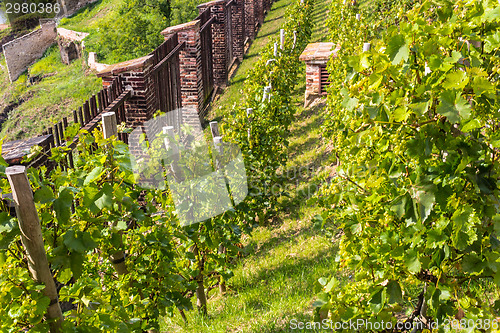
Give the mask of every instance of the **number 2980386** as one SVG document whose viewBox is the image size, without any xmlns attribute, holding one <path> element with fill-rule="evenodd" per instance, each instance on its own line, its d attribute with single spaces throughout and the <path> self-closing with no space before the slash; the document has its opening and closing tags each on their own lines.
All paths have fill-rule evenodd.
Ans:
<svg viewBox="0 0 500 333">
<path fill-rule="evenodd" d="M 61 10 L 60 4 L 56 2 L 56 3 L 34 3 L 27 2 L 21 3 L 6 1 L 5 6 L 5 14 L 30 14 L 34 13 L 43 14 L 58 14 Z"/>
</svg>

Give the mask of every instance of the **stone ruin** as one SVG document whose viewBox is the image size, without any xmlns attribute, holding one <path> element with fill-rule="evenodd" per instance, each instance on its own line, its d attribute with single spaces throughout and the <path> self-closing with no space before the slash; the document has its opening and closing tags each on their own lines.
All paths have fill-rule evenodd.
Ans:
<svg viewBox="0 0 500 333">
<path fill-rule="evenodd" d="M 90 34 L 86 33 L 78 32 L 62 28 L 57 29 L 58 36 L 57 40 L 60 52 L 62 62 L 68 66 L 73 60 L 81 58 L 83 53 L 84 44 L 83 39 L 87 37 Z"/>
</svg>

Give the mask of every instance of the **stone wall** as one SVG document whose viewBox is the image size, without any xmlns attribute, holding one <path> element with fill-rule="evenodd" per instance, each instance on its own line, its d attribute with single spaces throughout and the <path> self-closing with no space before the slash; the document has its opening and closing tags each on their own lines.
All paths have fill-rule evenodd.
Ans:
<svg viewBox="0 0 500 333">
<path fill-rule="evenodd" d="M 3 51 L 7 64 L 9 77 L 12 82 L 16 80 L 25 70 L 44 54 L 47 49 L 56 42 L 57 34 L 56 23 L 53 21 L 44 21 L 39 29 L 3 45 Z"/>
<path fill-rule="evenodd" d="M 84 45 L 83 41 L 90 33 L 84 33 L 73 31 L 67 29 L 61 28 L 57 29 L 58 34 L 58 38 L 57 40 L 60 52 L 62 62 L 68 65 L 74 60 L 82 57 Z"/>
</svg>

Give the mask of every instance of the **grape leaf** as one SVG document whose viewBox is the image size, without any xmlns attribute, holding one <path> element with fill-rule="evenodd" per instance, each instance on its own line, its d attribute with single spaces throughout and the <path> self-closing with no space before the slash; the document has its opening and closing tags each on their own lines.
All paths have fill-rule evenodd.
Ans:
<svg viewBox="0 0 500 333">
<path fill-rule="evenodd" d="M 58 198 L 54 200 L 53 205 L 54 210 L 56 214 L 56 217 L 59 223 L 63 224 L 69 222 L 71 214 L 71 208 L 73 200 L 73 194 L 68 188 L 64 188 L 59 194 Z"/>
<path fill-rule="evenodd" d="M 464 119 L 468 119 L 470 116 L 470 107 L 467 103 L 462 97 L 460 92 L 449 90 L 445 90 L 447 91 L 442 92 L 440 98 L 440 103 L 437 108 L 437 112 L 442 115 L 448 118 L 449 122 L 455 123 L 459 122 L 461 117 Z"/>
<path fill-rule="evenodd" d="M 95 205 L 101 210 L 104 208 L 108 208 L 109 209 L 112 207 L 113 203 L 113 187 L 110 185 L 106 183 L 100 192 L 101 196 L 95 201 Z"/>
<path fill-rule="evenodd" d="M 411 250 L 409 251 L 408 251 L 405 257 L 405 263 L 409 271 L 413 273 L 417 273 L 420 272 L 421 266 L 420 260 L 418 258 L 417 253 L 415 250 Z"/>
<path fill-rule="evenodd" d="M 100 177 L 104 170 L 104 167 L 102 166 L 97 166 L 99 167 L 94 168 L 87 176 L 84 181 L 84 185 L 88 185 L 90 183 L 94 181 Z"/>
<path fill-rule="evenodd" d="M 463 89 L 467 84 L 469 80 L 466 72 L 458 70 L 459 71 L 453 71 L 447 74 L 443 86 L 446 89 Z"/>
<path fill-rule="evenodd" d="M 45 186 L 43 186 L 37 190 L 34 194 L 34 201 L 43 204 L 50 202 L 54 200 L 54 195 L 52 191 L 49 187 Z"/>
<path fill-rule="evenodd" d="M 409 56 L 409 50 L 405 40 L 402 35 L 395 35 L 389 42 L 387 48 L 387 53 L 393 65 L 398 65 L 402 60 L 406 61 Z"/>
<path fill-rule="evenodd" d="M 388 296 L 389 296 L 389 304 L 397 303 L 402 302 L 402 291 L 400 286 L 398 282 L 393 280 L 391 280 L 387 285 L 386 287 Z"/>
</svg>

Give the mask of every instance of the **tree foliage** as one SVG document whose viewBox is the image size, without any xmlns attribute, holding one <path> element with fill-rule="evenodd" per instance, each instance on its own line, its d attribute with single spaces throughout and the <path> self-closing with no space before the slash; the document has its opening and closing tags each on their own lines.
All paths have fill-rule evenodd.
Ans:
<svg viewBox="0 0 500 333">
<path fill-rule="evenodd" d="M 187 22 L 195 18 L 198 13 L 196 6 L 205 1 L 199 0 L 182 1 L 178 0 L 150 0 L 146 1 L 126 0 L 121 6 L 117 12 L 99 24 L 97 35 L 91 36 L 86 45 L 88 50 L 96 52 L 99 58 L 106 63 L 116 63 L 144 56 L 151 52 L 164 41 L 161 31 L 170 26 Z"/>
</svg>

